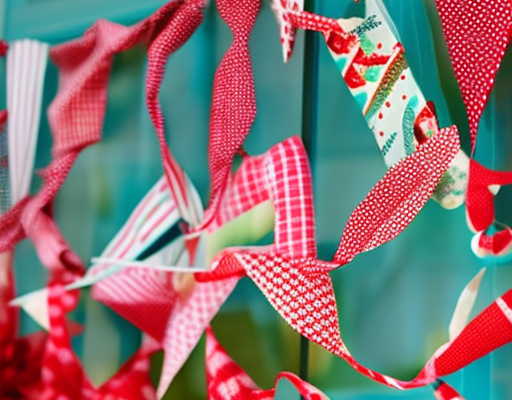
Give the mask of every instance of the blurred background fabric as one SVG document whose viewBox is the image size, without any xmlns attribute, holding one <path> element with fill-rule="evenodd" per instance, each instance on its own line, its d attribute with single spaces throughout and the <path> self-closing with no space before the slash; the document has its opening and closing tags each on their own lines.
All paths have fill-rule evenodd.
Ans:
<svg viewBox="0 0 512 400">
<path fill-rule="evenodd" d="M 482 266 L 488 266 L 474 315 L 512 285 L 512 265 L 487 265 L 473 255 L 470 248 L 471 233 L 466 226 L 464 207 L 450 212 L 430 201 L 414 222 L 394 241 L 361 256 L 333 274 L 344 338 L 352 354 L 364 364 L 402 379 L 412 379 L 435 349 L 448 340 L 448 324 L 460 291 Z M 162 174 L 158 143 L 145 107 L 144 83 L 146 63 L 145 50 L 139 47 L 116 57 L 110 80 L 107 113 L 102 142 L 83 151 L 57 198 L 55 206 L 57 223 L 72 247 L 85 262 L 101 252 L 143 196 Z M 313 143 L 312 165 L 320 258 L 331 259 L 348 216 L 386 170 L 376 143 L 320 37 L 318 61 L 318 121 Z M 231 33 L 211 3 L 204 22 L 188 43 L 169 59 L 161 97 L 171 151 L 196 185 L 205 203 L 208 197 L 209 180 L 207 166 L 208 128 L 214 71 L 231 41 Z M 301 132 L 303 62 L 315 61 L 303 59 L 304 33 L 299 32 L 294 54 L 289 64 L 283 65 L 277 24 L 268 2 L 264 1 L 250 41 L 259 114 L 244 147 L 249 154 L 258 154 L 286 138 Z M 278 316 L 250 280 L 244 278 L 213 323 L 219 340 L 262 388 L 270 388 L 277 373 L 282 370 L 299 371 L 299 338 Z M 427 100 L 434 100 L 441 127 L 457 123 L 465 150 L 469 148 L 469 127 L 433 0 L 384 0 L 405 47 L 407 60 Z M 32 38 L 56 44 L 79 36 L 99 17 L 130 25 L 142 19 L 160 7 L 165 0 L 0 0 L 0 35 L 6 40 Z M 94 383 L 101 383 L 136 349 L 141 339 L 137 330 L 113 312 L 88 298 L 85 291 L 76 318 L 85 323 L 85 333 L 73 343 Z M 489 168 L 512 170 L 512 51 L 509 47 L 481 123 L 476 158 Z M 433 399 L 432 390 L 424 388 L 402 393 L 381 386 L 355 373 L 346 363 L 311 344 L 309 362 L 309 380 L 334 399 Z M 467 400 L 512 400 L 512 344 L 508 345 L 448 378 Z M 204 368 L 204 345 L 202 341 L 170 388 L 166 399 L 206 399 Z M 30 243 L 24 241 L 17 247 L 15 264 L 18 294 L 23 294 L 44 286 L 46 275 Z M 335 18 L 363 15 L 363 0 L 358 5 L 349 0 L 317 0 L 315 12 Z M 41 168 L 49 164 L 52 139 L 47 120 L 43 114 L 35 168 Z M 512 224 L 512 189 L 504 187 L 496 199 L 498 219 Z M 57 70 L 50 64 L 45 81 L 44 108 L 52 101 L 57 89 Z M 38 327 L 25 315 L 21 323 L 24 334 Z M 286 385 L 280 385 L 277 397 L 288 398 Z M 34 178 L 33 192 L 40 186 L 40 179 Z M 161 359 L 154 358 L 155 372 Z"/>
</svg>

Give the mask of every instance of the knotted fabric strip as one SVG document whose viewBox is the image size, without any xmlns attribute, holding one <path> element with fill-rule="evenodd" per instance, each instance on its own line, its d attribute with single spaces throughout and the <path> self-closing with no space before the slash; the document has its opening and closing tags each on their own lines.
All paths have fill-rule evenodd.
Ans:
<svg viewBox="0 0 512 400">
<path fill-rule="evenodd" d="M 260 5 L 260 0 L 217 0 L 216 4 L 220 15 L 233 32 L 233 43 L 224 56 L 216 72 L 214 79 L 213 96 L 210 121 L 209 166 L 211 178 L 211 192 L 210 201 L 203 220 L 199 227 L 194 230 L 201 230 L 209 224 L 215 216 L 231 170 L 233 159 L 243 143 L 250 130 L 256 115 L 256 107 L 254 83 L 248 44 L 251 31 L 259 11 Z"/>
<path fill-rule="evenodd" d="M 108 80 L 112 59 L 115 54 L 129 49 L 141 42 L 151 42 L 171 21 L 183 21 L 183 12 L 177 12 L 183 8 L 191 12 L 201 13 L 202 9 L 197 6 L 189 6 L 189 1 L 175 0 L 165 5 L 149 18 L 131 27 L 125 27 L 101 19 L 79 39 L 56 47 L 51 50 L 51 58 L 60 70 L 60 84 L 58 94 L 50 106 L 48 116 L 54 139 L 53 154 L 54 160 L 41 174 L 44 180 L 44 186 L 33 199 L 23 201 L 1 218 L 0 223 L 3 229 L 0 239 L 0 251 L 9 249 L 26 235 L 32 238 L 37 247 L 41 236 L 53 237 L 57 241 L 51 246 L 63 248 L 67 246 L 50 217 L 51 201 L 66 178 L 80 151 L 100 139 L 105 112 Z M 182 31 L 176 40 L 181 40 L 194 31 L 196 25 L 182 26 Z M 40 248 L 39 255 L 49 254 Z"/>
<path fill-rule="evenodd" d="M 203 332 L 238 282 L 239 277 L 231 277 L 227 279 L 193 282 L 189 293 L 184 298 L 172 284 L 175 273 L 129 267 L 93 285 L 93 297 L 110 306 L 138 327 L 158 340 L 165 353 L 162 373 L 157 394 L 161 397 L 199 340 Z M 314 233 L 314 217 L 312 193 L 307 189 L 312 187 L 307 155 L 299 138 L 293 137 L 273 147 L 264 155 L 253 157 L 247 156 L 229 183 L 216 218 L 209 227 L 209 232 L 212 233 L 251 208 L 269 199 L 273 199 L 277 215 L 275 228 L 277 249 L 299 257 L 317 257 Z M 137 232 L 165 232 L 168 225 L 162 215 L 168 215 L 170 210 L 176 210 L 174 199 L 169 193 L 166 181 L 161 180 L 141 202 L 118 235 L 107 249 L 107 255 L 116 258 L 129 258 L 139 253 L 141 235 Z M 131 253 L 125 256 L 120 251 L 127 247 L 127 243 L 132 243 L 130 247 Z M 103 265 L 92 267 L 91 274 L 101 271 Z M 156 310 L 149 319 L 147 314 L 148 310 Z"/>
</svg>

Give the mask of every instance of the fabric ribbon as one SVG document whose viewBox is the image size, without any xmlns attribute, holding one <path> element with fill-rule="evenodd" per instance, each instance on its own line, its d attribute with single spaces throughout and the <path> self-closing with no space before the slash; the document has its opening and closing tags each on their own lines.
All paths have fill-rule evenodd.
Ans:
<svg viewBox="0 0 512 400">
<path fill-rule="evenodd" d="M 260 0 L 218 0 L 216 4 L 220 15 L 233 32 L 233 42 L 221 61 L 214 78 L 213 95 L 210 120 L 209 164 L 211 179 L 211 189 L 210 202 L 202 222 L 194 231 L 201 231 L 214 219 L 231 170 L 233 160 L 249 132 L 256 115 L 256 105 L 252 70 L 248 46 L 249 36 L 259 11 Z"/>
</svg>

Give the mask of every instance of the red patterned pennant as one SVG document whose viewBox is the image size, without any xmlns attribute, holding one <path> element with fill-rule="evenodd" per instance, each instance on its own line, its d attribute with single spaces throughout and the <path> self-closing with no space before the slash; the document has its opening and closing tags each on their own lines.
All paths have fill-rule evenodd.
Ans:
<svg viewBox="0 0 512 400">
<path fill-rule="evenodd" d="M 494 84 L 494 80 L 512 35 L 512 0 L 436 0 L 436 2 L 452 63 L 469 119 L 472 149 L 474 151 L 480 119 L 489 97 L 490 92 Z"/>
</svg>

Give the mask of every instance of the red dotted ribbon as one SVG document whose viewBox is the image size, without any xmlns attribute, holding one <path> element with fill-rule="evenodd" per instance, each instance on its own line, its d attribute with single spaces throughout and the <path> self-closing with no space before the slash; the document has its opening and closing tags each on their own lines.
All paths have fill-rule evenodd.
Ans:
<svg viewBox="0 0 512 400">
<path fill-rule="evenodd" d="M 197 230 L 203 229 L 214 219 L 228 178 L 230 174 L 233 160 L 244 141 L 250 130 L 256 115 L 256 106 L 253 77 L 248 44 L 250 33 L 259 11 L 260 4 L 259 0 L 218 0 L 216 4 L 220 15 L 233 32 L 233 43 L 224 56 L 215 74 L 211 112 L 210 128 L 209 165 L 211 177 L 211 194 L 210 203 L 205 213 L 204 219 Z"/>
</svg>

